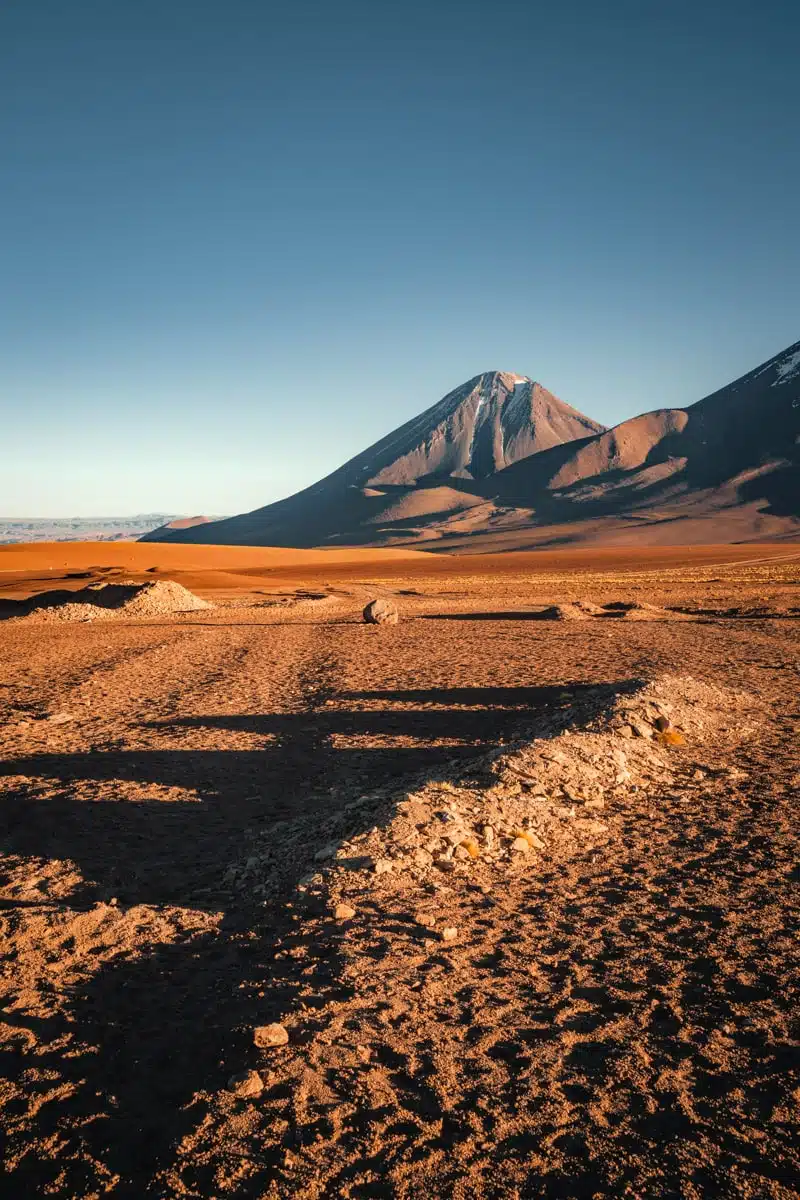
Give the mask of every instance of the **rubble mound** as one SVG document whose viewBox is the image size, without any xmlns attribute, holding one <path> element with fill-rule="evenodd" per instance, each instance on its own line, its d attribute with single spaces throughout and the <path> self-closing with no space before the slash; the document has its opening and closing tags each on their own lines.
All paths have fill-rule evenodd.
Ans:
<svg viewBox="0 0 800 1200">
<path fill-rule="evenodd" d="M 663 619 L 681 619 L 681 614 L 643 601 L 633 602 L 615 602 L 604 605 L 601 611 L 601 615 L 620 618 L 629 621 Z"/>
<path fill-rule="evenodd" d="M 596 614 L 589 610 L 594 607 L 581 603 L 564 602 L 544 609 L 540 615 L 542 619 L 565 621 L 585 620 Z"/>
<path fill-rule="evenodd" d="M 19 619 L 35 622 L 79 622 L 150 617 L 202 610 L 214 607 L 178 583 L 168 580 L 158 580 L 143 583 L 132 581 L 93 584 L 76 592 L 63 591 L 44 593 L 26 602 Z"/>
<path fill-rule="evenodd" d="M 584 691 L 569 706 L 541 718 L 528 740 L 508 750 L 490 752 L 469 764 L 469 774 L 460 780 L 427 778 L 399 796 L 386 790 L 355 797 L 324 822 L 308 816 L 281 823 L 257 838 L 245 863 L 229 867 L 227 881 L 265 898 L 278 894 L 288 879 L 308 870 L 299 890 L 331 890 L 337 900 L 351 900 L 371 887 L 440 885 L 448 874 L 468 875 L 488 885 L 492 874 L 544 856 L 564 857 L 590 849 L 613 836 L 608 813 L 616 815 L 630 797 L 674 786 L 678 773 L 686 770 L 686 755 L 711 735 L 739 739 L 751 732 L 760 715 L 756 699 L 684 676 L 662 676 L 650 682 L 633 682 L 628 689 L 606 684 Z"/>
</svg>

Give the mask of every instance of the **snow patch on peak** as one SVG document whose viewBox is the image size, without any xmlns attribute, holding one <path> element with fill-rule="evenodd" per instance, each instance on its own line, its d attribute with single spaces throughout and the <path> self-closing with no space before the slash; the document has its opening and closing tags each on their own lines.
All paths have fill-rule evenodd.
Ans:
<svg viewBox="0 0 800 1200">
<path fill-rule="evenodd" d="M 776 378 L 771 386 L 776 387 L 788 382 L 800 373 L 800 350 L 796 350 L 776 366 Z"/>
</svg>

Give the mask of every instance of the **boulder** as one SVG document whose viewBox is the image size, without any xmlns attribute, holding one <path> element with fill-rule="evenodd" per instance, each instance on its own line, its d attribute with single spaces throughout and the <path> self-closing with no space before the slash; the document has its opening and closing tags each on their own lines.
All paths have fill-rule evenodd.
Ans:
<svg viewBox="0 0 800 1200">
<path fill-rule="evenodd" d="M 399 617 L 397 608 L 392 601 L 384 599 L 376 599 L 367 604 L 363 611 L 363 618 L 365 623 L 378 625 L 387 624 L 397 624 Z"/>
</svg>

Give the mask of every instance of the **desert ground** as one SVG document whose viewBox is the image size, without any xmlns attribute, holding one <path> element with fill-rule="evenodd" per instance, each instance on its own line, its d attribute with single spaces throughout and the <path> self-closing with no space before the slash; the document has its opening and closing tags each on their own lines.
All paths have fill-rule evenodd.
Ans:
<svg viewBox="0 0 800 1200">
<path fill-rule="evenodd" d="M 800 549 L 787 545 L 583 549 L 445 557 L 400 550 L 302 551 L 126 543 L 0 546 L 0 775 L 3 995 L 0 1035 L 4 1195 L 83 1198 L 488 1197 L 794 1198 L 800 1195 L 800 1096 L 797 794 L 800 787 Z M 180 584 L 209 605 L 192 611 L 103 612 L 101 620 L 63 620 L 64 595 L 124 581 Z M 396 604 L 398 624 L 366 626 L 361 609 L 374 597 Z"/>
</svg>

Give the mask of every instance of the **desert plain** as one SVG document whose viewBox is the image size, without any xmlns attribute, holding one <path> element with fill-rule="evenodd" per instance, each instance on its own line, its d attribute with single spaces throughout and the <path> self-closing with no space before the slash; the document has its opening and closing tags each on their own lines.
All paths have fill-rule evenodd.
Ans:
<svg viewBox="0 0 800 1200">
<path fill-rule="evenodd" d="M 0 773 L 3 1007 L 0 1034 L 4 1194 L 16 1197 L 643 1197 L 796 1197 L 800 1192 L 797 897 L 800 686 L 800 549 L 789 544 L 560 550 L 460 557 L 393 550 L 304 551 L 118 543 L 0 546 Z M 208 607 L 88 620 L 47 619 L 35 598 L 123 582 L 181 584 Z M 360 613 L 374 597 L 396 604 L 398 624 L 367 626 Z"/>
</svg>

